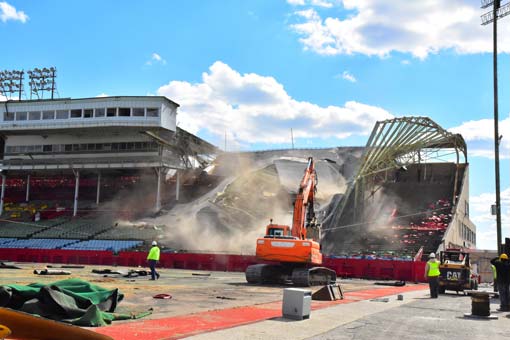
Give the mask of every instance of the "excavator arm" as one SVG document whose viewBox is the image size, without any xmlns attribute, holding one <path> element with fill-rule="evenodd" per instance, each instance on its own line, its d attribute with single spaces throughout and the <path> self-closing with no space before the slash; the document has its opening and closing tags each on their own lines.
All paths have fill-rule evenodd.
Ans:
<svg viewBox="0 0 510 340">
<path fill-rule="evenodd" d="M 308 157 L 308 164 L 300 184 L 294 205 L 292 231 L 291 229 L 292 236 L 302 240 L 306 239 L 307 235 L 306 226 L 311 223 L 315 216 L 313 207 L 317 181 L 317 175 L 315 169 L 315 165 L 312 157 Z"/>
</svg>

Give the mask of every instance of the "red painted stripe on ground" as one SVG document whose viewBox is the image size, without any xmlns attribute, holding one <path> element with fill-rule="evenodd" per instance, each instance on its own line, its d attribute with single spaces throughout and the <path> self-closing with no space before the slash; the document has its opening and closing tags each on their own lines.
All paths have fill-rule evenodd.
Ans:
<svg viewBox="0 0 510 340">
<path fill-rule="evenodd" d="M 281 301 L 257 305 L 205 312 L 181 316 L 151 320 L 140 321 L 93 329 L 96 332 L 110 336 L 117 340 L 127 340 L 142 339 L 147 340 L 170 339 L 177 339 L 202 333 L 239 326 L 281 316 Z M 412 286 L 379 288 L 345 293 L 345 300 L 331 301 L 327 302 L 317 301 L 312 301 L 312 310 L 322 309 L 333 305 L 349 303 L 412 291 L 427 289 L 427 285 L 414 285 Z"/>
</svg>

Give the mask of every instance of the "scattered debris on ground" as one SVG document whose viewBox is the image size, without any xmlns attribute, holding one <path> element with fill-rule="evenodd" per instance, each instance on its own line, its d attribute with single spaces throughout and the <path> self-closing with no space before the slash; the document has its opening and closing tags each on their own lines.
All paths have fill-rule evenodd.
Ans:
<svg viewBox="0 0 510 340">
<path fill-rule="evenodd" d="M 33 272 L 34 274 L 39 275 L 69 275 L 72 273 L 69 271 L 53 269 L 44 269 L 40 270 L 36 269 Z"/>
</svg>

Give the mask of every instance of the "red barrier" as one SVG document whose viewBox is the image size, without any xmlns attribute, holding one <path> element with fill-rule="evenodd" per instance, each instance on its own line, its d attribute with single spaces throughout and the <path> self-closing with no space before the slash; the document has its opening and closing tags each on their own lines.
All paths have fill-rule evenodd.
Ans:
<svg viewBox="0 0 510 340">
<path fill-rule="evenodd" d="M 0 248 L 0 260 L 5 260 L 21 262 L 50 263 L 127 266 L 131 267 L 146 266 L 146 252 L 120 252 L 117 256 L 109 251 L 67 250 L 21 249 L 14 249 Z M 424 281 L 423 275 L 426 262 L 401 261 L 393 260 L 343 259 L 333 258 L 325 258 L 323 265 L 334 270 L 339 277 L 350 278 L 358 278 L 378 280 L 384 279 L 420 282 Z M 254 256 L 223 254 L 170 253 L 162 253 L 160 260 L 160 267 L 169 268 L 214 271 L 223 271 L 244 272 L 249 265 L 259 263 Z"/>
</svg>

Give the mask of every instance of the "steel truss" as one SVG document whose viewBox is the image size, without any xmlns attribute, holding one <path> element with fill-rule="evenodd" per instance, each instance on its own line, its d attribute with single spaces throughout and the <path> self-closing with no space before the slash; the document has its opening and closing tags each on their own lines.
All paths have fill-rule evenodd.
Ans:
<svg viewBox="0 0 510 340">
<path fill-rule="evenodd" d="M 467 163 L 467 150 L 465 141 L 461 135 L 448 132 L 428 117 L 415 117 L 411 116 L 391 119 L 377 122 L 372 131 L 367 143 L 357 172 L 351 181 L 340 205 L 340 210 L 336 216 L 340 219 L 348 202 L 354 193 L 354 220 L 358 216 L 364 201 L 366 192 L 376 193 L 388 179 L 387 173 L 399 169 L 404 169 L 407 165 L 424 163 L 441 162 L 451 162 L 454 156 L 456 167 L 454 189 L 452 203 L 456 204 L 455 199 L 458 189 L 457 185 L 459 173 L 460 155 L 464 156 L 464 164 Z"/>
</svg>

